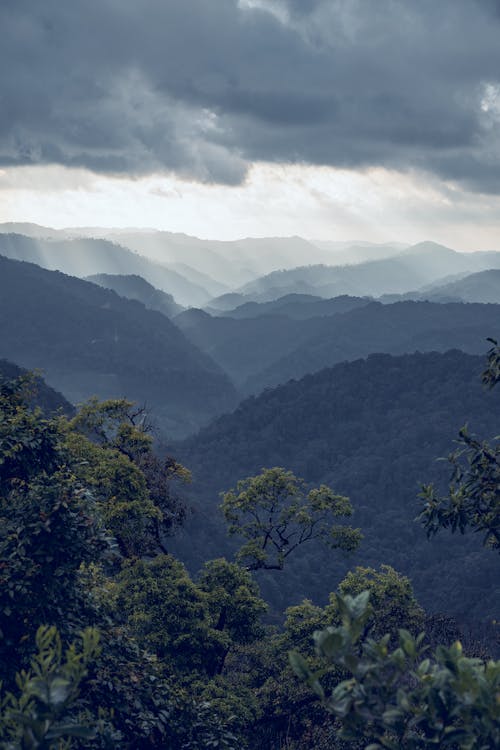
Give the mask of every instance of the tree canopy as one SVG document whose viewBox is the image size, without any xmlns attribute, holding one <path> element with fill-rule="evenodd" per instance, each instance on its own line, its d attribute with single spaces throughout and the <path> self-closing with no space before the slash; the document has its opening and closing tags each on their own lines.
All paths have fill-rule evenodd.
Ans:
<svg viewBox="0 0 500 750">
<path fill-rule="evenodd" d="M 237 557 L 249 570 L 266 569 L 283 569 L 285 561 L 297 548 L 308 542 L 318 540 L 332 549 L 351 551 L 357 548 L 361 538 L 360 530 L 338 523 L 337 519 L 351 517 L 353 510 L 348 498 L 334 493 L 332 489 L 324 485 L 308 490 L 305 482 L 284 468 L 276 467 L 262 470 L 261 474 L 239 481 L 236 487 L 223 494 L 222 509 L 231 534 L 242 536 L 247 540 L 239 550 Z"/>
</svg>

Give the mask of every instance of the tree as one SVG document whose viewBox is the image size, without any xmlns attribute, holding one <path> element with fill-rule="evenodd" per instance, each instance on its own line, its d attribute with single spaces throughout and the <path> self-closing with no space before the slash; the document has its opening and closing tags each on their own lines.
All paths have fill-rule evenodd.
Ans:
<svg viewBox="0 0 500 750">
<path fill-rule="evenodd" d="M 463 534 L 468 528 L 483 535 L 483 546 L 500 551 L 500 445 L 482 441 L 468 434 L 467 427 L 460 429 L 458 442 L 459 446 L 448 458 L 452 468 L 449 490 L 447 496 L 441 496 L 432 484 L 424 486 L 421 493 L 425 506 L 419 518 L 427 532 L 428 537 L 434 536 L 442 529 L 450 529 L 452 533 L 459 531 Z M 493 346 L 488 353 L 488 365 L 482 377 L 484 385 L 493 388 L 500 380 L 500 349 L 495 341 L 491 339 Z"/>
<path fill-rule="evenodd" d="M 295 651 L 289 655 L 295 673 L 310 685 L 327 710 L 339 719 L 341 726 L 340 737 L 347 740 L 364 740 L 366 750 L 427 750 L 435 747 L 468 750 L 487 749 L 500 746 L 500 662 L 485 662 L 465 656 L 458 642 L 449 647 L 439 646 L 431 657 L 426 657 L 423 633 L 414 638 L 407 630 L 399 629 L 399 645 L 392 652 L 389 647 L 390 633 L 378 641 L 366 636 L 366 625 L 370 617 L 369 592 L 365 591 L 355 596 L 337 596 L 337 605 L 343 619 L 340 626 L 327 628 L 314 634 L 317 653 L 322 661 L 322 668 L 314 673 L 304 658 Z M 348 675 L 331 690 L 325 691 L 322 684 L 323 677 L 331 668 L 343 670 Z"/>
<path fill-rule="evenodd" d="M 348 498 L 335 494 L 326 484 L 308 491 L 304 481 L 283 468 L 276 467 L 262 470 L 261 474 L 239 481 L 237 487 L 223 494 L 222 510 L 231 534 L 242 536 L 247 540 L 238 552 L 237 559 L 246 566 L 247 570 L 270 569 L 282 570 L 287 557 L 303 544 L 315 540 L 320 540 L 332 549 L 351 551 L 357 548 L 361 538 L 360 531 L 349 526 L 336 523 L 336 519 L 351 517 L 353 510 Z"/>
<path fill-rule="evenodd" d="M 66 424 L 66 443 L 72 455 L 76 473 L 94 491 L 100 512 L 109 531 L 115 537 L 122 555 L 127 556 L 150 554 L 159 551 L 166 553 L 165 540 L 184 520 L 186 508 L 176 492 L 176 485 L 190 481 L 190 473 L 169 455 L 162 460 L 154 453 L 147 412 L 126 399 L 114 399 L 101 402 L 94 398 L 82 406 L 72 420 Z"/>
<path fill-rule="evenodd" d="M 367 632 L 372 638 L 382 637 L 386 632 L 395 633 L 402 627 L 416 636 L 424 626 L 425 616 L 424 611 L 417 601 L 409 578 L 398 573 L 395 569 L 388 565 L 381 565 L 379 570 L 359 566 L 348 573 L 338 587 L 338 591 L 341 597 L 348 595 L 354 597 L 365 591 L 369 592 L 372 613 L 367 626 Z M 330 597 L 330 604 L 325 609 L 327 617 L 330 623 L 341 624 L 341 611 L 338 606 L 339 596 L 333 593 Z"/>
<path fill-rule="evenodd" d="M 80 576 L 80 565 L 98 560 L 109 547 L 101 520 L 96 512 L 95 500 L 85 484 L 78 479 L 72 469 L 71 457 L 63 444 L 63 436 L 57 419 L 45 419 L 40 411 L 28 409 L 30 379 L 21 378 L 0 384 L 0 675 L 9 680 L 32 647 L 35 632 L 39 625 L 49 622 L 57 626 L 63 636 L 70 635 L 85 624 L 90 614 L 91 602 Z"/>
<path fill-rule="evenodd" d="M 214 663 L 209 672 L 210 676 L 222 673 L 228 652 L 236 645 L 249 644 L 264 634 L 260 618 L 267 608 L 260 595 L 258 586 L 247 571 L 223 558 L 206 562 L 199 577 L 198 584 L 201 591 L 205 593 L 210 628 L 225 636 L 220 642 L 221 652 L 215 655 Z"/>
</svg>

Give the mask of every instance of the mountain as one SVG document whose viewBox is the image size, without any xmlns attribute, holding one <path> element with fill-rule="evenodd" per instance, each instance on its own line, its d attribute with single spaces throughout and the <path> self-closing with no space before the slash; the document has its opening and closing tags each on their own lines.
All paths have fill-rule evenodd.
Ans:
<svg viewBox="0 0 500 750">
<path fill-rule="evenodd" d="M 207 291 L 211 296 L 220 295 L 228 291 L 230 288 L 209 276 L 184 263 L 177 262 L 167 264 L 167 267 L 181 274 L 181 275 L 192 283 L 199 286 Z"/>
<path fill-rule="evenodd" d="M 0 234 L 18 234 L 37 239 L 66 239 L 67 235 L 64 231 L 27 222 L 6 222 L 4 223 L 0 223 Z"/>
<path fill-rule="evenodd" d="M 344 266 L 316 265 L 298 267 L 293 269 L 277 271 L 249 282 L 238 291 L 247 297 L 247 301 L 269 301 L 285 294 L 306 292 L 324 297 L 332 297 L 345 294 L 356 296 L 372 296 L 377 297 L 387 294 L 402 294 L 434 282 L 441 277 L 461 273 L 465 274 L 490 268 L 500 268 L 500 253 L 460 253 L 435 243 L 425 242 L 401 251 L 397 256 L 385 259 Z"/>
<path fill-rule="evenodd" d="M 34 263 L 50 270 L 59 270 L 70 275 L 82 277 L 100 273 L 141 276 L 154 286 L 171 295 L 184 306 L 205 304 L 212 295 L 177 272 L 107 240 L 93 239 L 37 239 L 17 234 L 0 233 L 0 255 L 16 260 L 21 260 Z"/>
<path fill-rule="evenodd" d="M 166 264 L 186 264 L 229 288 L 238 287 L 254 278 L 279 268 L 289 268 L 307 262 L 328 262 L 332 254 L 299 237 L 252 238 L 230 241 L 206 240 L 182 234 L 159 231 L 121 231 L 117 233 L 109 231 L 105 236 L 135 251 L 149 256 Z M 222 292 L 214 292 L 214 296 Z"/>
<path fill-rule="evenodd" d="M 211 314 L 217 315 L 221 313 L 230 311 L 243 304 L 252 299 L 239 293 L 230 292 L 211 299 L 208 304 L 204 306 L 204 309 Z"/>
<path fill-rule="evenodd" d="M 494 335 L 498 329 L 500 318 L 500 305 L 462 304 L 458 303 L 442 304 L 427 302 L 406 301 L 387 305 L 375 302 L 334 317 L 309 320 L 311 334 L 306 340 L 298 337 L 296 346 L 293 351 L 276 360 L 259 374 L 249 378 L 243 386 L 246 393 L 258 393 L 263 389 L 333 365 L 344 360 L 351 360 L 377 352 L 386 352 L 394 354 L 410 353 L 416 351 L 445 351 L 451 347 L 473 354 L 483 352 L 485 337 Z M 316 321 L 316 332 L 311 331 Z"/>
<path fill-rule="evenodd" d="M 324 299 L 318 296 L 299 294 L 289 294 L 267 303 L 247 302 L 231 310 L 220 313 L 220 317 L 229 317 L 239 319 L 260 317 L 264 315 L 277 314 L 298 320 L 337 314 L 368 304 L 371 300 L 367 298 L 352 297 L 345 295 L 330 299 Z"/>
<path fill-rule="evenodd" d="M 227 317 L 213 317 L 204 311 L 191 309 L 180 314 L 173 320 L 192 343 L 204 351 L 224 369 L 238 386 L 249 377 L 257 375 L 260 371 L 274 363 L 276 359 L 293 351 L 300 342 L 304 343 L 317 331 L 317 324 L 308 320 L 296 321 L 282 315 L 270 315 L 249 319 L 235 319 Z"/>
<path fill-rule="evenodd" d="M 452 346 L 473 354 L 483 351 L 485 337 L 495 334 L 500 316 L 500 306 L 488 305 L 442 304 L 410 301 L 387 305 L 360 298 L 339 298 L 301 305 L 307 310 L 312 307 L 323 314 L 313 317 L 297 314 L 294 318 L 268 308 L 268 314 L 251 318 L 215 317 L 202 310 L 187 310 L 173 320 L 191 341 L 216 361 L 245 393 L 258 393 L 265 388 L 276 385 L 345 360 L 351 360 L 379 351 L 397 354 L 416 351 L 446 350 Z"/>
<path fill-rule="evenodd" d="M 289 268 L 308 262 L 332 262 L 332 252 L 300 237 L 246 238 L 232 241 L 206 240 L 184 234 L 150 229 L 112 229 L 96 227 L 81 227 L 59 230 L 33 225 L 11 223 L 0 225 L 0 232 L 26 234 L 32 237 L 64 240 L 73 239 L 97 239 L 107 240 L 153 259 L 181 273 L 195 283 L 210 291 L 212 296 L 220 295 L 230 288 L 238 287 L 252 279 L 279 268 Z"/>
<path fill-rule="evenodd" d="M 162 313 L 146 309 L 141 303 L 121 297 L 114 292 L 85 281 L 27 263 L 0 257 L 0 356 L 10 359 L 27 368 L 41 368 L 46 374 L 48 381 L 72 402 L 77 403 L 94 395 L 104 398 L 124 396 L 148 404 L 165 432 L 171 435 L 185 435 L 236 403 L 236 393 L 228 378 L 208 356 L 200 352 Z"/>
<path fill-rule="evenodd" d="M 406 249 L 408 245 L 401 243 L 387 243 L 353 242 L 321 241 L 313 240 L 314 244 L 321 249 L 328 251 L 332 256 L 330 262 L 336 265 L 355 264 L 363 262 L 388 258 L 398 255 L 401 251 Z"/>
<path fill-rule="evenodd" d="M 33 373 L 34 377 L 34 381 L 32 401 L 32 406 L 40 408 L 45 414 L 52 414 L 59 411 L 68 416 L 73 416 L 75 412 L 74 406 L 60 393 L 48 385 L 43 378 Z M 0 359 L 0 381 L 16 379 L 27 374 L 27 370 L 5 359 Z"/>
<path fill-rule="evenodd" d="M 196 435 L 172 448 L 178 458 L 193 471 L 192 501 L 195 513 L 175 549 L 196 570 L 204 557 L 232 553 L 233 547 L 224 536 L 219 493 L 234 486 L 239 479 L 259 473 L 262 467 L 284 466 L 315 485 L 323 482 L 351 498 L 355 513 L 351 523 L 362 528 L 364 538 L 359 553 L 346 560 L 319 545 L 305 545 L 284 573 L 262 575 L 258 578 L 277 609 L 309 597 L 322 604 L 346 571 L 356 564 L 376 566 L 385 563 L 410 576 L 420 602 L 430 612 L 445 611 L 466 618 L 497 617 L 500 586 L 495 555 L 483 549 L 479 537 L 443 534 L 429 542 L 422 528 L 414 520 L 420 510 L 417 495 L 421 484 L 432 481 L 444 490 L 450 474 L 449 465 L 435 460 L 450 453 L 459 428 L 467 422 L 470 432 L 489 438 L 498 433 L 500 393 L 483 389 L 480 378 L 485 359 L 450 350 L 443 354 L 434 353 L 393 356 L 381 354 L 329 368 L 246 400 L 231 414 L 221 417 Z"/>
<path fill-rule="evenodd" d="M 458 279 L 454 279 L 440 285 L 435 284 L 427 289 L 412 293 L 412 298 L 440 302 L 453 301 L 500 304 L 500 269 L 490 269 L 465 276 L 461 275 Z"/>
<path fill-rule="evenodd" d="M 172 296 L 155 288 L 141 277 L 136 275 L 123 275 L 97 274 L 87 277 L 87 280 L 104 288 L 114 290 L 118 295 L 130 299 L 134 299 L 143 303 L 147 308 L 156 310 L 171 318 L 182 312 L 183 308 L 177 304 Z"/>
</svg>

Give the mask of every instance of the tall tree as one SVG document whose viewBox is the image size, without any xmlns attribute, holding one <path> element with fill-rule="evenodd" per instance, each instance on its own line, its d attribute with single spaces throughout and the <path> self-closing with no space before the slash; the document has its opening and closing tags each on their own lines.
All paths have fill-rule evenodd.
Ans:
<svg viewBox="0 0 500 750">
<path fill-rule="evenodd" d="M 299 547 L 308 542 L 320 541 L 332 549 L 351 551 L 357 548 L 361 538 L 359 530 L 337 522 L 338 519 L 351 517 L 353 510 L 348 498 L 335 494 L 332 489 L 325 485 L 308 490 L 304 481 L 282 467 L 262 469 L 261 474 L 239 481 L 236 487 L 223 494 L 222 509 L 231 534 L 241 536 L 247 540 L 238 552 L 238 559 L 248 570 L 273 569 L 282 570 L 286 559 Z"/>
</svg>

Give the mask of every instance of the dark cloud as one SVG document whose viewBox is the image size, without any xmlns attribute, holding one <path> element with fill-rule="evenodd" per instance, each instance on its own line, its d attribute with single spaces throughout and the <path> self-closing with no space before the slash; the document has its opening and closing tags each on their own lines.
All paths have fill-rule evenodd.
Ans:
<svg viewBox="0 0 500 750">
<path fill-rule="evenodd" d="M 485 192 L 500 192 L 500 22 L 497 0 L 376 0 L 240 0 L 143 0 L 76 0 L 70 3 L 59 0 L 3 0 L 0 6 L 0 165 L 59 163 L 86 167 L 99 172 L 140 174 L 167 169 L 199 180 L 237 184 L 243 179 L 249 162 L 259 160 L 320 164 L 356 168 L 383 166 L 399 169 L 421 168 Z"/>
</svg>

